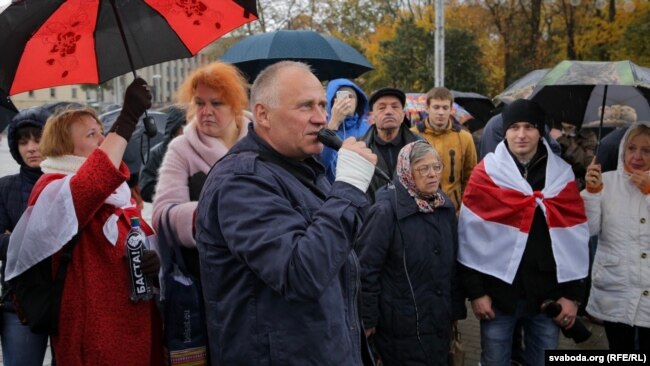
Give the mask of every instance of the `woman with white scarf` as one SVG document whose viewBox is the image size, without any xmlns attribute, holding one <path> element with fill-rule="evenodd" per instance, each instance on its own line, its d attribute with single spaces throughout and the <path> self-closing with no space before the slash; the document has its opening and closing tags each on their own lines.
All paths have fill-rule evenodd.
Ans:
<svg viewBox="0 0 650 366">
<path fill-rule="evenodd" d="M 103 136 L 102 125 L 93 110 L 82 108 L 64 110 L 49 119 L 44 129 L 40 143 L 41 154 L 47 158 L 41 164 L 43 174 L 32 191 L 27 209 L 16 226 L 9 244 L 6 278 L 10 280 L 51 255 L 54 272 L 61 261 L 63 247 L 77 234 L 64 282 L 58 318 L 58 334 L 52 337 L 57 365 L 129 365 L 161 365 L 160 326 L 154 301 L 143 301 L 135 303 L 130 300 L 130 274 L 125 260 L 126 248 L 125 241 L 130 228 L 130 218 L 140 217 L 142 231 L 151 236 L 152 230 L 144 221 L 132 198 L 126 182 L 131 174 L 122 160 L 125 149 L 139 118 L 151 104 L 151 94 L 144 80 L 138 78 L 127 88 L 123 110 L 107 135 Z M 159 266 L 156 252 L 147 251 L 142 269 L 146 275 L 156 275 Z"/>
</svg>

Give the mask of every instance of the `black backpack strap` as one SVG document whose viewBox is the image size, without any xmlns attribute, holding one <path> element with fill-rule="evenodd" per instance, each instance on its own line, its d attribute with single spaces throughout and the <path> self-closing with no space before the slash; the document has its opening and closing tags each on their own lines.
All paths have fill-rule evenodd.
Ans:
<svg viewBox="0 0 650 366">
<path fill-rule="evenodd" d="M 52 315 L 52 323 L 54 331 L 54 335 L 58 333 L 58 320 L 61 304 L 63 288 L 68 266 L 72 258 L 72 253 L 75 246 L 79 239 L 79 233 L 78 233 L 66 244 L 65 244 L 62 250 L 60 261 L 53 284 L 53 299 L 59 299 L 52 304 L 53 308 L 51 313 Z"/>
</svg>

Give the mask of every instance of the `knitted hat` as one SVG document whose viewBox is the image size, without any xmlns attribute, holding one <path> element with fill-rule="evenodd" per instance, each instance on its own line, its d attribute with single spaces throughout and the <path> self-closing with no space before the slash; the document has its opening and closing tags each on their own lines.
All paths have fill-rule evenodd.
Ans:
<svg viewBox="0 0 650 366">
<path fill-rule="evenodd" d="M 512 124 L 520 122 L 527 122 L 533 124 L 539 131 L 542 137 L 545 133 L 545 119 L 546 115 L 544 111 L 536 102 L 525 99 L 518 99 L 507 105 L 503 110 L 502 114 L 504 131 L 510 128 Z"/>
<path fill-rule="evenodd" d="M 397 97 L 400 101 L 403 108 L 406 102 L 406 96 L 404 92 L 398 89 L 394 88 L 383 88 L 374 92 L 371 96 L 369 100 L 369 106 L 370 110 L 372 110 L 374 103 L 380 98 L 384 96 L 392 96 Z"/>
</svg>

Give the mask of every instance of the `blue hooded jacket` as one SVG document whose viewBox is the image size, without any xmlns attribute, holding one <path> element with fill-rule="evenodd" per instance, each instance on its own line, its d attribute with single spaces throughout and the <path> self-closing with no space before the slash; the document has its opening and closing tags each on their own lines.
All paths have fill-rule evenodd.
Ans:
<svg viewBox="0 0 650 366">
<path fill-rule="evenodd" d="M 352 136 L 357 138 L 363 136 L 370 126 L 368 122 L 368 110 L 369 112 L 368 100 L 364 92 L 356 85 L 351 81 L 347 79 L 334 79 L 328 83 L 326 91 L 327 107 L 327 114 L 331 117 L 331 110 L 337 91 L 343 87 L 349 87 L 355 90 L 357 98 L 357 107 L 353 116 L 346 117 L 337 130 L 337 134 L 342 140 Z M 329 148 L 325 147 L 323 151 L 320 155 L 320 162 L 325 166 L 327 179 L 331 182 L 335 181 L 336 169 L 337 152 Z"/>
</svg>

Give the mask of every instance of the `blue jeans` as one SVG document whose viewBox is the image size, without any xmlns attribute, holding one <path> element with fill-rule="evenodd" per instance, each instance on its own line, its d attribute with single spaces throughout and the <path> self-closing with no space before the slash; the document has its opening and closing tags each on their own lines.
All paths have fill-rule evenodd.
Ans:
<svg viewBox="0 0 650 366">
<path fill-rule="evenodd" d="M 34 334 L 27 326 L 21 324 L 16 314 L 8 311 L 2 311 L 2 328 L 0 336 L 2 347 L 3 362 L 4 366 L 42 366 L 44 360 L 48 339 L 47 335 Z"/>
<path fill-rule="evenodd" d="M 519 319 L 524 328 L 524 343 L 525 347 L 523 354 L 525 364 L 532 366 L 544 366 L 544 349 L 557 349 L 559 336 L 559 327 L 547 316 L 538 312 L 533 313 L 526 311 L 526 302 L 520 301 L 516 307 L 515 313 L 511 315 L 494 308 L 493 309 L 496 315 L 494 319 L 480 321 L 481 341 L 482 352 L 481 359 L 481 366 L 510 366 L 514 327 Z"/>
</svg>

